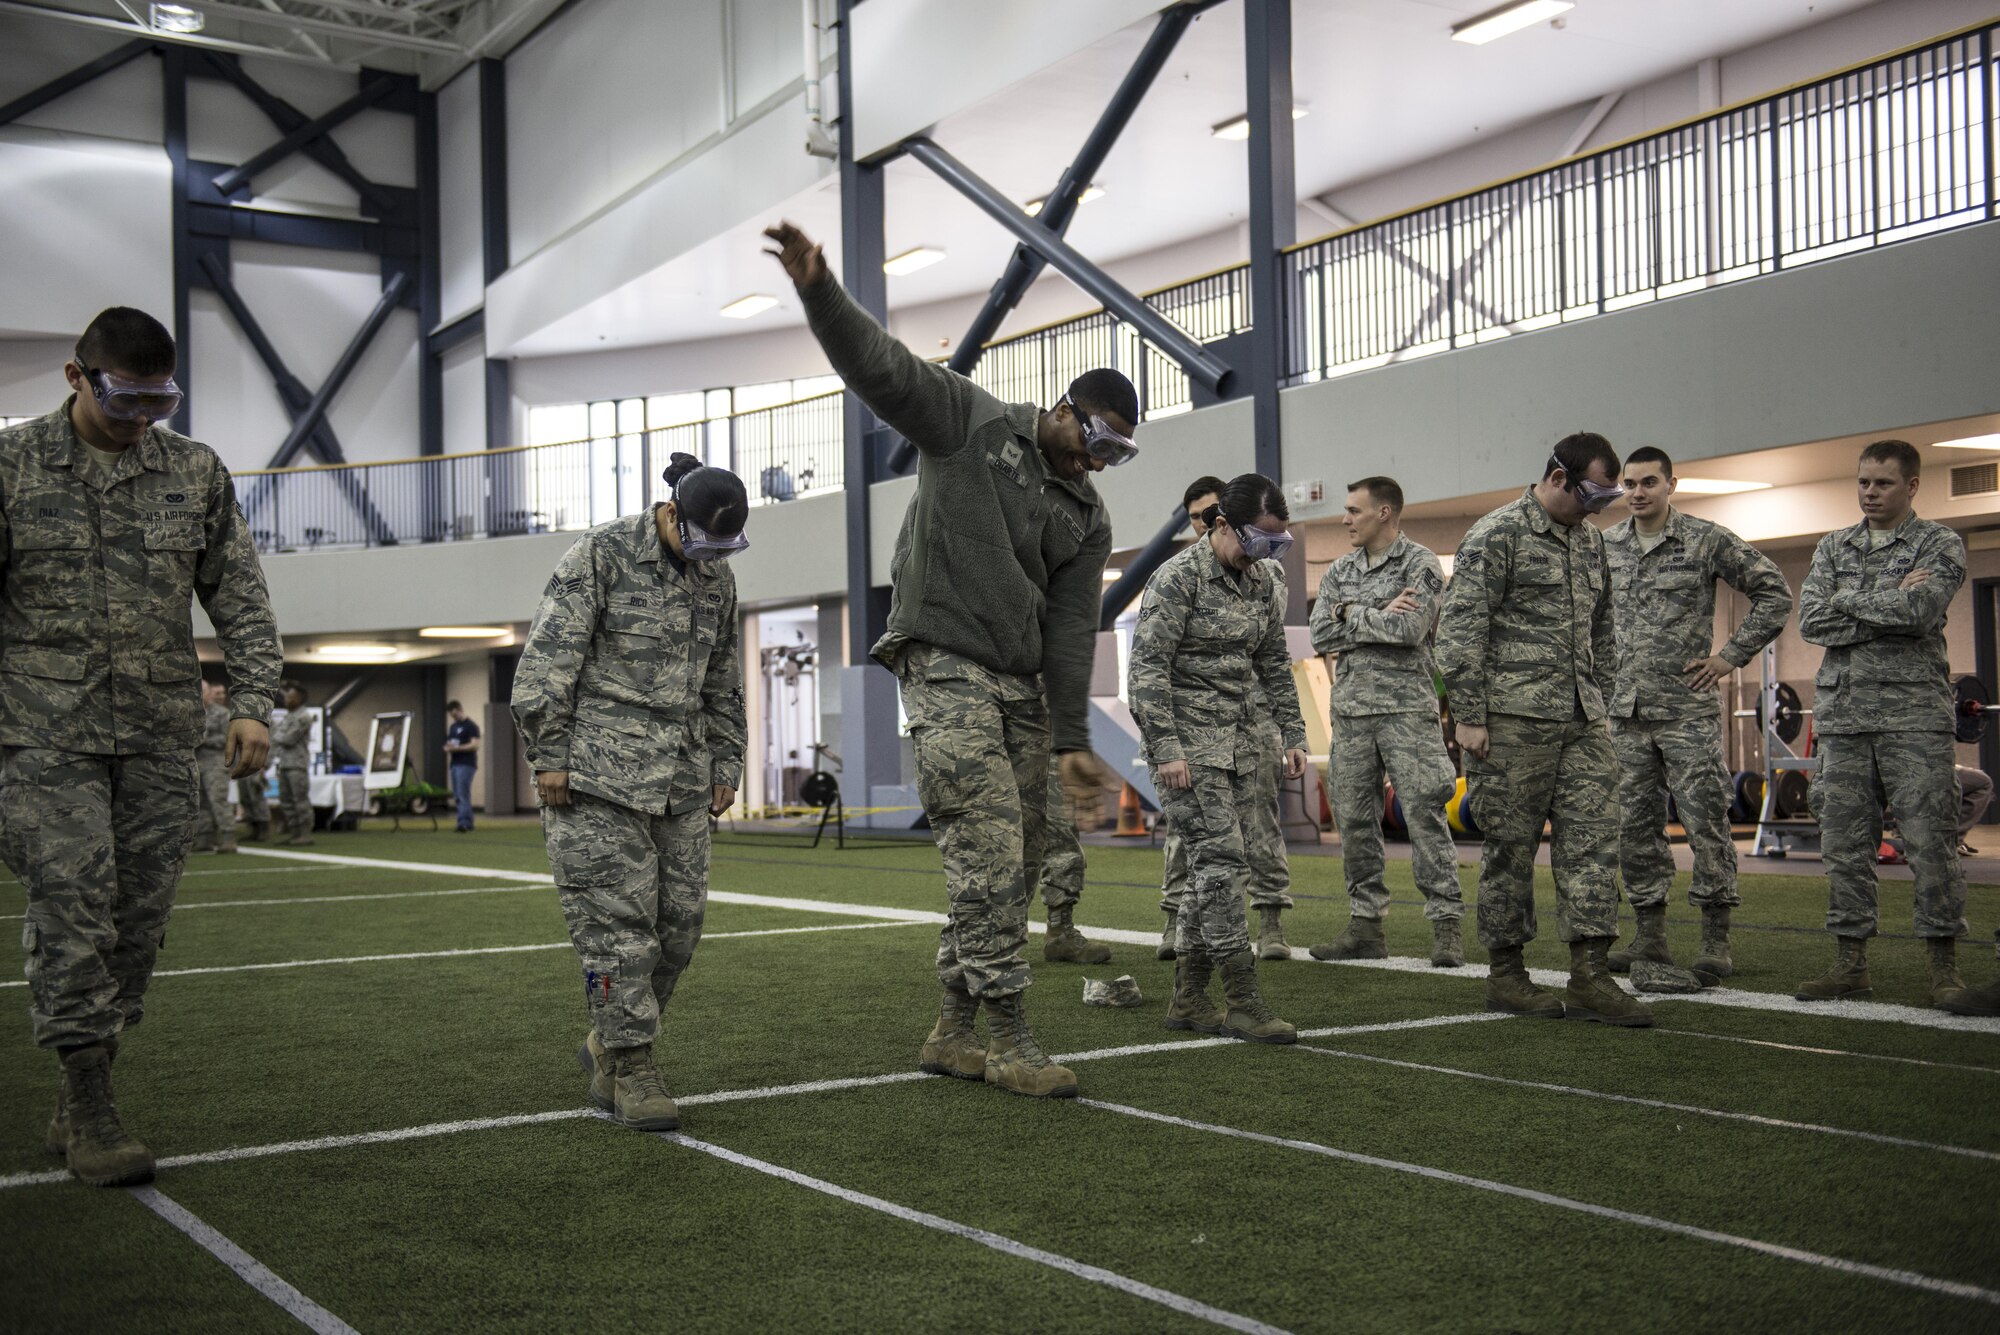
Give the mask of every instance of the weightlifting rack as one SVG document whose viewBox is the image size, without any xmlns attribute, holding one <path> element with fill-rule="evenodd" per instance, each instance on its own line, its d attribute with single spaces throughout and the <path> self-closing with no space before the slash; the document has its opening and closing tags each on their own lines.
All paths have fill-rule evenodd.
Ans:
<svg viewBox="0 0 2000 1335">
<path fill-rule="evenodd" d="M 1803 720 L 1813 712 L 1800 706 L 1796 695 L 1776 676 L 1776 646 L 1774 642 L 1762 651 L 1759 703 L 1757 710 L 1738 711 L 1738 717 L 1756 717 L 1759 725 L 1763 795 L 1752 856 L 1784 858 L 1793 850 L 1817 853 L 1821 843 L 1817 822 L 1808 814 L 1802 817 L 1781 817 L 1778 813 L 1780 776 L 1786 773 L 1817 774 L 1818 758 L 1801 754 L 1791 746 L 1803 730 Z M 1789 730 L 1792 741 L 1782 734 Z"/>
</svg>

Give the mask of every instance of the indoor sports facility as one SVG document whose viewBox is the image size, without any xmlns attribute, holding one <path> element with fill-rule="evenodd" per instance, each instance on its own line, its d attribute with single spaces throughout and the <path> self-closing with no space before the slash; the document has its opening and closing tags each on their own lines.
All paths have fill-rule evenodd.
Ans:
<svg viewBox="0 0 2000 1335">
<path fill-rule="evenodd" d="M 1984 0 L 309 0 L 0 2 L 0 872 L 0 1326 L 19 1331 L 1656 1331 L 1992 1331 L 2000 1314 L 2000 727 L 1985 718 L 2000 689 L 2000 13 Z"/>
</svg>

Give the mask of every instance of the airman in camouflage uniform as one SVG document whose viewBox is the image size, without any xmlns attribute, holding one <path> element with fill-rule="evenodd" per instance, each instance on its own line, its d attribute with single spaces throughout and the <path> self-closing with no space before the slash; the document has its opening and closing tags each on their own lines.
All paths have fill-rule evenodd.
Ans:
<svg viewBox="0 0 2000 1335">
<path fill-rule="evenodd" d="M 1727 813 L 1733 794 L 1724 757 L 1717 687 L 1729 669 L 1741 669 L 1781 632 L 1792 610 L 1791 589 L 1774 562 L 1721 525 L 1684 514 L 1669 504 L 1675 479 L 1665 452 L 1649 447 L 1629 456 L 1623 477 L 1635 513 L 1604 533 L 1612 584 L 1616 641 L 1616 682 L 1610 704 L 1612 738 L 1621 766 L 1620 870 L 1638 921 L 1631 947 L 1609 954 L 1611 970 L 1626 973 L 1635 959 L 1672 964 L 1665 932 L 1666 906 L 1676 868 L 1665 832 L 1668 795 L 1672 796 L 1695 862 L 1688 900 L 1703 916 L 1702 943 L 1693 971 L 1720 979 L 1734 973 L 1728 936 L 1732 909 L 1741 902 L 1736 890 L 1737 857 Z M 1713 649 L 1716 581 L 1721 580 L 1751 603 L 1740 625 L 1720 649 Z"/>
<path fill-rule="evenodd" d="M 192 852 L 237 853 L 234 804 L 230 794 L 230 774 L 224 755 L 231 718 L 229 710 L 220 700 L 221 690 L 203 684 L 205 729 L 195 752 L 200 790 L 196 841 Z"/>
<path fill-rule="evenodd" d="M 1457 553 L 1435 645 L 1466 767 L 1468 800 L 1485 837 L 1479 884 L 1478 931 L 1491 959 L 1487 998 L 1490 1010 L 1552 1018 L 1564 1016 L 1637 1027 L 1651 1024 L 1650 1013 L 1616 985 L 1605 960 L 1616 932 L 1616 760 L 1605 719 L 1614 683 L 1615 648 L 1609 582 L 1602 536 L 1584 517 L 1615 499 L 1617 458 L 1601 436 L 1584 433 L 1559 441 L 1541 483 L 1474 524 Z M 1551 824 L 1559 935 L 1571 948 L 1571 979 L 1562 1001 L 1533 985 L 1522 962 L 1522 946 L 1535 937 L 1534 861 L 1545 820 Z"/>
<path fill-rule="evenodd" d="M 249 827 L 248 842 L 263 842 L 268 836 L 271 823 L 266 774 L 261 771 L 236 780 L 237 803 L 243 808 L 244 821 Z"/>
<path fill-rule="evenodd" d="M 1295 771 L 1303 767 L 1305 737 L 1284 629 L 1282 592 L 1263 563 L 1225 564 L 1213 534 L 1171 558 L 1154 574 L 1143 597 L 1129 661 L 1128 697 L 1164 812 L 1186 845 L 1190 881 L 1179 911 L 1177 990 L 1166 1020 L 1168 1028 L 1191 1028 L 1265 1042 L 1294 1042 L 1297 1030 L 1270 1012 L 1257 988 L 1243 902 L 1250 878 L 1244 832 L 1271 799 L 1271 772 L 1260 735 L 1275 722 Z M 1212 969 L 1222 972 L 1229 1003 L 1226 1015 L 1209 1002 L 1205 989 Z M 1185 781 L 1176 787 L 1167 768 L 1185 767 Z"/>
<path fill-rule="evenodd" d="M 110 1066 L 123 1032 L 139 1022 L 196 821 L 195 749 L 204 726 L 189 608 L 198 597 L 216 629 L 237 702 L 229 738 L 230 760 L 240 767 L 262 762 L 265 721 L 280 654 L 266 586 L 226 468 L 208 447 L 152 422 L 171 386 L 171 337 L 148 316 L 118 307 L 95 320 L 65 373 L 77 395 L 48 415 L 0 432 L 0 849 L 26 889 L 25 968 L 34 1040 L 62 1057 L 62 1097 L 47 1142 L 79 1178 L 97 1185 L 141 1181 L 153 1174 L 152 1155 L 124 1131 L 111 1093 Z M 167 363 L 139 416 L 121 417 L 104 407 L 122 381 L 118 347 Z"/>
<path fill-rule="evenodd" d="M 1384 772 L 1395 786 L 1411 841 L 1413 873 L 1432 926 L 1434 967 L 1456 967 L 1464 963 L 1459 924 L 1464 912 L 1454 844 L 1445 813 L 1457 776 L 1441 731 L 1431 650 L 1445 581 L 1436 555 L 1399 531 L 1402 489 L 1388 478 L 1367 478 L 1351 486 L 1344 520 L 1358 545 L 1331 565 L 1322 577 L 1310 622 L 1315 651 L 1339 655 L 1331 695 L 1331 802 L 1341 835 L 1344 876 L 1350 901 L 1351 921 L 1340 937 L 1311 949 L 1319 959 L 1386 958 L 1382 921 L 1391 900 L 1384 881 L 1381 830 Z"/>
<path fill-rule="evenodd" d="M 272 757 L 278 772 L 280 811 L 288 836 L 279 843 L 285 846 L 300 847 L 313 845 L 314 811 L 310 797 L 310 739 L 314 717 L 305 710 L 306 694 L 298 683 L 287 679 L 282 688 L 286 713 L 272 728 Z"/>
<path fill-rule="evenodd" d="M 663 1013 L 702 935 L 708 879 L 711 815 L 732 805 L 741 779 L 746 732 L 734 576 L 723 560 L 684 560 L 665 542 L 657 507 L 588 530 L 559 562 L 546 588 L 517 669 L 510 705 L 542 797 L 544 832 L 563 914 L 577 953 L 591 1028 L 579 1057 L 592 1079 L 592 1098 L 626 1124 L 653 1131 L 677 1127 L 679 1117 L 652 1056 Z"/>
<path fill-rule="evenodd" d="M 818 246 L 789 223 L 767 231 L 801 299 L 809 325 L 846 387 L 918 451 L 917 485 L 895 547 L 888 629 L 870 655 L 898 674 L 915 757 L 917 790 L 943 857 L 950 902 L 936 960 L 943 991 L 938 1020 L 920 1050 L 920 1067 L 1039 1097 L 1074 1096 L 1076 1077 L 1042 1053 L 1025 1016 L 1027 907 L 1043 847 L 1051 743 L 1079 818 L 1093 818 L 1105 776 L 1089 750 L 1088 693 L 1110 535 L 1108 515 L 1089 478 L 1114 457 L 1130 457 L 1137 394 L 1117 371 L 1088 371 L 1054 408 L 1003 403 L 961 375 L 925 361 L 886 332 L 830 276 Z M 992 1041 L 982 1044 L 974 1026 L 983 1005 Z"/>
<path fill-rule="evenodd" d="M 1955 939 L 1965 932 L 1965 882 L 1957 851 L 1953 724 L 1955 705 L 1943 632 L 1947 607 L 1966 577 L 1964 541 L 1948 527 L 1913 514 L 1920 458 L 1908 443 L 1885 440 L 1864 449 L 1857 473 L 1864 521 L 1821 539 L 1800 594 L 1800 631 L 1804 640 L 1826 647 L 1813 703 L 1819 767 L 1809 791 L 1829 881 L 1828 929 L 1836 938 L 1839 958 L 1830 973 L 1800 985 L 1799 999 L 1820 1000 L 1870 995 L 1865 943 L 1877 930 L 1876 862 L 1886 802 L 1894 811 L 1914 878 L 1915 933 L 1927 941 L 1933 1005 L 1957 1002 L 1966 991 L 1955 962 Z"/>
</svg>

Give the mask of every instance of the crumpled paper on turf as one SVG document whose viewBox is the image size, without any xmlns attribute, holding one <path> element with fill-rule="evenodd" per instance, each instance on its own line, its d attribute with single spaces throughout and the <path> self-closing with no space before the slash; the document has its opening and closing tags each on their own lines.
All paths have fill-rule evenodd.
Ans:
<svg viewBox="0 0 2000 1335">
<path fill-rule="evenodd" d="M 1716 985 L 1720 981 L 1712 975 L 1697 972 L 1674 965 L 1648 960 L 1633 960 L 1629 973 L 1634 987 L 1639 992 L 1661 994 L 1692 994 Z"/>
<path fill-rule="evenodd" d="M 1123 1008 L 1140 1006 L 1143 1001 L 1140 989 L 1133 976 L 1126 975 L 1107 981 L 1085 979 L 1083 985 L 1083 1000 L 1086 1005 Z"/>
</svg>

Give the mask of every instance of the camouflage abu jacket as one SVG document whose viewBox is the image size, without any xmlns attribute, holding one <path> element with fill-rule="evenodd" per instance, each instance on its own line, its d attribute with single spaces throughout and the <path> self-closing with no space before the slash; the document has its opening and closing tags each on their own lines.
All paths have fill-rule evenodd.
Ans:
<svg viewBox="0 0 2000 1335">
<path fill-rule="evenodd" d="M 1223 567 L 1205 538 L 1173 557 L 1152 576 L 1142 602 L 1129 661 L 1128 690 L 1131 712 L 1139 726 L 1147 760 L 1156 765 L 1177 761 L 1239 771 L 1262 763 L 1268 756 L 1268 744 L 1260 740 L 1275 721 L 1284 749 L 1304 748 L 1305 734 L 1283 626 L 1284 590 L 1262 563 L 1239 575 Z"/>
<path fill-rule="evenodd" d="M 1377 566 L 1369 568 L 1366 550 L 1358 548 L 1336 560 L 1322 577 L 1309 623 L 1315 651 L 1340 654 L 1330 697 L 1334 716 L 1360 716 L 1409 712 L 1438 714 L 1432 648 L 1444 584 L 1441 563 L 1431 550 L 1400 534 Z M 1406 588 L 1414 589 L 1419 605 L 1413 612 L 1393 616 L 1382 610 Z"/>
<path fill-rule="evenodd" d="M 1800 593 L 1800 633 L 1805 640 L 1827 649 L 1815 679 L 1813 724 L 1816 732 L 1951 731 L 1954 721 L 1954 698 L 1943 632 L 1948 604 L 1964 581 L 1966 556 L 1963 540 L 1947 526 L 1910 514 L 1880 547 L 1873 545 L 1866 520 L 1821 539 Z M 1931 571 L 1930 579 L 1907 591 L 1897 587 L 1908 574 L 1919 568 Z"/>
<path fill-rule="evenodd" d="M 1616 681 L 1609 711 L 1614 718 L 1669 719 L 1715 717 L 1720 706 L 1717 691 L 1695 692 L 1686 685 L 1682 669 L 1688 662 L 1715 654 L 1741 669 L 1781 632 L 1792 611 L 1791 588 L 1774 562 L 1727 528 L 1671 509 L 1661 539 L 1649 553 L 1641 546 L 1634 519 L 1626 518 L 1603 534 L 1612 583 L 1616 642 Z M 1752 604 L 1740 625 L 1720 650 L 1713 647 L 1717 579 L 1746 596 Z"/>
<path fill-rule="evenodd" d="M 1520 498 L 1478 520 L 1458 550 L 1437 633 L 1437 659 L 1455 721 L 1483 727 L 1492 713 L 1566 722 L 1574 718 L 1603 719 L 1613 687 L 1615 648 L 1609 584 L 1602 534 L 1587 521 L 1568 527 L 1552 520 L 1529 487 Z"/>
<path fill-rule="evenodd" d="M 561 559 L 546 589 L 516 673 L 511 704 L 533 770 L 569 772 L 571 787 L 641 811 L 683 813 L 709 803 L 711 785 L 741 785 L 745 726 L 735 582 L 726 561 L 675 563 L 659 539 L 653 509 L 592 528 Z"/>
<path fill-rule="evenodd" d="M 86 447 L 74 434 L 67 400 L 60 410 L 0 432 L 0 710 L 0 745 L 41 747 L 88 755 L 192 750 L 202 737 L 204 718 L 191 618 L 191 602 L 198 597 L 215 627 L 228 674 L 232 717 L 265 721 L 283 658 L 265 582 L 227 470 L 209 447 L 157 425 L 119 457 L 110 487 L 101 490 L 79 474 L 75 463 Z"/>
</svg>

